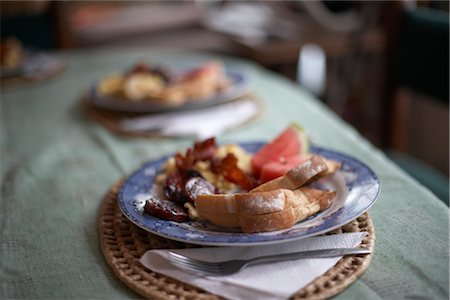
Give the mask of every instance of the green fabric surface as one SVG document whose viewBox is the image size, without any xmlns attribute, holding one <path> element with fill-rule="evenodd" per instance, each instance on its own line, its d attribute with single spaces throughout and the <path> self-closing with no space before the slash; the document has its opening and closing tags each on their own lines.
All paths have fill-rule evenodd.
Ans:
<svg viewBox="0 0 450 300">
<path fill-rule="evenodd" d="M 194 63 L 215 57 L 208 54 L 193 54 L 167 51 L 121 50 L 96 49 L 77 52 L 62 53 L 68 63 L 68 69 L 58 77 L 51 80 L 13 87 L 1 87 L 1 172 L 2 188 L 0 206 L 0 298 L 39 298 L 43 299 L 68 298 L 122 299 L 140 297 L 116 278 L 101 253 L 97 230 L 98 209 L 102 197 L 112 184 L 147 161 L 192 145 L 192 139 L 150 139 L 128 138 L 115 135 L 90 120 L 84 113 L 79 102 L 79 97 L 96 79 L 112 71 L 123 69 L 138 60 L 169 63 L 188 61 Z M 308 130 L 316 144 L 354 156 L 369 165 L 381 179 L 382 190 L 379 199 L 370 210 L 376 232 L 376 251 L 371 265 L 361 278 L 335 298 L 338 299 L 448 299 L 449 243 L 448 208 L 430 192 L 400 169 L 321 103 L 289 81 L 248 62 L 224 57 L 225 62 L 239 67 L 250 76 L 254 90 L 266 105 L 265 113 L 256 121 L 218 137 L 219 142 L 269 140 L 292 121 L 299 122 Z"/>
</svg>

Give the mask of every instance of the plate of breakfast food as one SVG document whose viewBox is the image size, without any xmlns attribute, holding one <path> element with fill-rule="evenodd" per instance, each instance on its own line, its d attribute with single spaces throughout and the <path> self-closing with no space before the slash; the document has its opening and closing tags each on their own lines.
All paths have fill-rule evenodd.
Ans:
<svg viewBox="0 0 450 300">
<path fill-rule="evenodd" d="M 90 103 L 97 107 L 114 111 L 150 113 L 192 109 L 218 104 L 232 100 L 244 95 L 249 89 L 247 77 L 237 69 L 227 68 L 217 61 L 212 61 L 193 67 L 180 67 L 176 69 L 143 63 L 139 63 L 123 73 L 110 74 L 100 79 L 88 92 L 88 99 Z"/>
<path fill-rule="evenodd" d="M 21 42 L 17 39 L 13 37 L 9 37 L 0 41 L 0 78 L 20 75 L 23 69 L 24 51 Z"/>
<path fill-rule="evenodd" d="M 18 78 L 23 79 L 35 80 L 49 77 L 64 69 L 65 64 L 62 59 L 55 55 L 31 49 L 24 46 L 21 41 L 14 37 L 8 37 L 0 41 L 0 79 L 5 80 Z"/>
<path fill-rule="evenodd" d="M 370 208 L 377 199 L 380 189 L 379 179 L 369 167 L 357 159 L 335 151 L 310 145 L 304 132 L 298 125 L 290 125 L 269 143 L 258 142 L 217 145 L 214 138 L 199 141 L 186 150 L 147 163 L 127 178 L 121 188 L 118 200 L 121 211 L 131 222 L 145 230 L 166 238 L 193 244 L 217 246 L 242 246 L 261 245 L 284 242 L 322 234 L 342 226 L 358 217 Z"/>
</svg>

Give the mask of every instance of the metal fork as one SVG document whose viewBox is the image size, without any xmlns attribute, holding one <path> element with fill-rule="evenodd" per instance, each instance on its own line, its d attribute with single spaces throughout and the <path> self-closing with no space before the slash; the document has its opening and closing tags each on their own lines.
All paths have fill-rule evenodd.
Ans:
<svg viewBox="0 0 450 300">
<path fill-rule="evenodd" d="M 173 252 L 169 252 L 170 261 L 173 265 L 194 273 L 211 276 L 220 276 L 232 274 L 237 272 L 243 268 L 252 265 L 263 263 L 309 258 L 325 258 L 349 255 L 356 255 L 369 254 L 373 251 L 367 248 L 338 248 L 336 249 L 329 249 L 315 250 L 291 253 L 266 256 L 257 257 L 252 259 L 244 260 L 234 260 L 218 262 L 207 262 L 187 257 Z"/>
</svg>

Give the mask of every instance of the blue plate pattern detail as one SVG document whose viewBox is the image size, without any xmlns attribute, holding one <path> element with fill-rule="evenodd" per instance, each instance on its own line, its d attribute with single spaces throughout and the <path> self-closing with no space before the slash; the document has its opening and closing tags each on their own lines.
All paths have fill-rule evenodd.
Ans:
<svg viewBox="0 0 450 300">
<path fill-rule="evenodd" d="M 341 162 L 341 169 L 331 176 L 322 179 L 314 183 L 314 187 L 338 191 L 337 195 L 331 207 L 299 223 L 288 229 L 271 232 L 247 234 L 235 229 L 221 228 L 205 222 L 188 221 L 183 223 L 164 220 L 142 213 L 142 209 L 146 198 L 155 190 L 154 180 L 166 160 L 169 156 L 156 160 L 148 162 L 126 179 L 119 193 L 118 204 L 123 214 L 134 224 L 147 231 L 166 238 L 193 244 L 216 246 L 246 246 L 263 245 L 290 241 L 318 235 L 340 227 L 355 219 L 369 209 L 375 203 L 380 191 L 380 181 L 374 172 L 367 166 L 355 158 L 327 149 L 316 147 L 311 147 L 311 152 L 319 154 L 327 158 Z M 264 143 L 255 142 L 239 144 L 250 153 L 255 153 Z"/>
<path fill-rule="evenodd" d="M 231 86 L 211 97 L 195 101 L 191 101 L 179 106 L 169 106 L 158 104 L 154 102 L 144 102 L 122 101 L 113 97 L 104 96 L 99 94 L 95 85 L 89 90 L 89 101 L 95 106 L 101 108 L 115 111 L 130 112 L 153 113 L 188 110 L 201 108 L 224 103 L 235 99 L 242 96 L 249 91 L 249 80 L 243 73 L 237 70 L 226 70 L 225 75 L 231 83 Z"/>
</svg>

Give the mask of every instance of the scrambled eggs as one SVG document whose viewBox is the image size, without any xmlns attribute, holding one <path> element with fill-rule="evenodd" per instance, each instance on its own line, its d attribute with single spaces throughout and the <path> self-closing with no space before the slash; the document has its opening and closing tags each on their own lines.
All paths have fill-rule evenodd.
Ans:
<svg viewBox="0 0 450 300">
<path fill-rule="evenodd" d="M 205 179 L 213 184 L 221 190 L 225 192 L 230 192 L 234 191 L 238 189 L 237 185 L 228 181 L 220 174 L 213 173 L 211 170 L 211 163 L 208 161 L 197 161 L 195 164 L 193 169 L 197 171 L 202 174 Z M 235 155 L 238 160 L 238 167 L 246 172 L 251 172 L 251 155 L 238 145 L 234 144 L 229 144 L 218 147 L 215 153 L 215 157 L 220 158 L 224 158 L 227 154 L 231 153 Z M 164 166 L 164 173 L 160 174 L 156 179 L 157 184 L 163 184 L 168 175 L 172 173 L 176 170 L 175 157 L 170 157 L 166 162 Z"/>
</svg>

